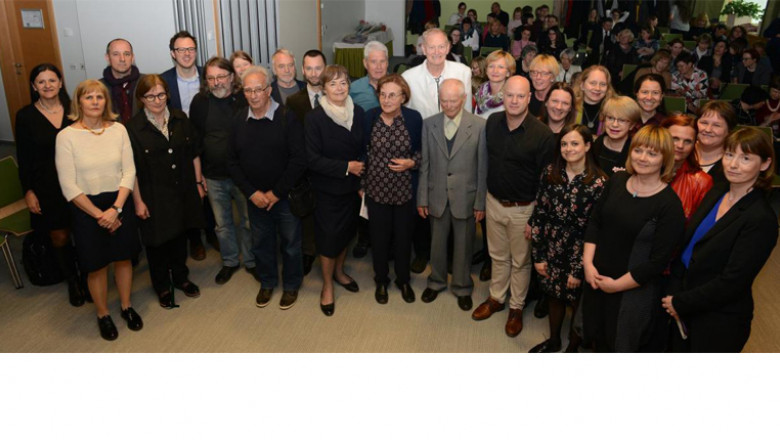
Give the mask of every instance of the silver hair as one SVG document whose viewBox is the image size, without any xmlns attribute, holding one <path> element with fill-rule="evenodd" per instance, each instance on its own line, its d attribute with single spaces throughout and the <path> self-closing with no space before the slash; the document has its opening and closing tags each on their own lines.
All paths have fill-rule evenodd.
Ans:
<svg viewBox="0 0 780 440">
<path fill-rule="evenodd" d="M 364 51 L 364 59 L 367 59 L 372 52 L 379 51 L 383 52 L 386 58 L 388 57 L 388 50 L 385 44 L 377 41 L 371 41 L 366 44 Z"/>
<path fill-rule="evenodd" d="M 427 30 L 423 32 L 422 37 L 424 44 L 427 44 L 426 39 L 431 35 L 435 33 L 440 33 L 445 39 L 448 45 L 449 43 L 449 39 L 447 33 L 442 30 L 442 29 L 437 28 L 433 28 Z"/>
<path fill-rule="evenodd" d="M 448 78 L 450 79 L 446 79 L 442 82 L 441 86 L 442 88 L 445 84 L 452 83 L 456 84 L 459 92 L 459 96 L 466 97 L 466 92 L 464 83 L 460 80 L 455 78 Z"/>
<path fill-rule="evenodd" d="M 287 49 L 283 48 L 278 48 L 274 53 L 271 58 L 272 61 L 272 65 L 277 54 L 283 54 L 293 58 L 293 62 L 295 61 L 295 57 L 291 51 Z"/>
<path fill-rule="evenodd" d="M 559 57 L 559 58 L 565 56 L 572 60 L 575 58 L 576 54 L 576 52 L 571 48 L 567 48 L 562 51 Z"/>
<path fill-rule="evenodd" d="M 242 85 L 245 78 L 251 75 L 255 74 L 259 74 L 263 75 L 265 79 L 263 85 L 263 87 L 270 85 L 271 75 L 268 69 L 263 66 L 258 65 L 254 65 L 247 68 L 241 75 Z"/>
</svg>

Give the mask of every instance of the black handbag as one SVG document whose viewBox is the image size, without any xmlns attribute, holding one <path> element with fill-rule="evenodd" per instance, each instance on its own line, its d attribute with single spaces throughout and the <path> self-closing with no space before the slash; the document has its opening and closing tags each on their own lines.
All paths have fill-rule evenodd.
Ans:
<svg viewBox="0 0 780 440">
<path fill-rule="evenodd" d="M 47 235 L 36 232 L 33 232 L 25 236 L 23 243 L 22 260 L 24 269 L 31 283 L 38 286 L 46 286 L 56 284 L 62 282 L 64 278 L 56 259 L 50 239 Z"/>
<path fill-rule="evenodd" d="M 302 177 L 296 186 L 292 188 L 288 195 L 288 199 L 291 213 L 300 218 L 308 216 L 312 214 L 316 205 L 316 200 L 307 177 Z"/>
</svg>

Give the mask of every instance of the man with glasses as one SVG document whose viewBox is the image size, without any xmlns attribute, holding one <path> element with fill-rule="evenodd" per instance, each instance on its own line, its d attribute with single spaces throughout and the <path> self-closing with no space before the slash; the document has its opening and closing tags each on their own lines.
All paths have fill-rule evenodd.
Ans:
<svg viewBox="0 0 780 440">
<path fill-rule="evenodd" d="M 292 53 L 288 49 L 280 48 L 272 56 L 272 67 L 275 79 L 271 84 L 272 91 L 271 96 L 276 103 L 286 105 L 287 98 L 302 89 L 307 83 L 296 79 L 296 74 L 295 59 Z"/>
<path fill-rule="evenodd" d="M 464 85 L 467 96 L 463 103 L 464 110 L 471 112 L 472 95 L 471 90 L 471 69 L 464 64 L 445 60 L 451 45 L 445 32 L 437 28 L 427 30 L 423 34 L 423 52 L 426 58 L 421 65 L 406 70 L 402 75 L 409 85 L 411 92 L 411 96 L 407 106 L 419 112 L 424 119 L 432 116 L 441 112 L 439 100 L 439 89 L 443 81 L 450 78 L 460 80 Z M 427 220 L 418 219 L 415 225 L 414 244 L 415 258 L 411 265 L 411 272 L 420 273 L 424 271 L 430 256 L 430 228 Z"/>
<path fill-rule="evenodd" d="M 142 75 L 134 64 L 134 55 L 132 46 L 127 40 L 119 38 L 111 41 L 107 44 L 105 57 L 109 65 L 104 70 L 101 80 L 111 93 L 112 108 L 113 112 L 119 115 L 119 121 L 125 125 L 134 114 L 141 110 L 134 97 L 138 82 Z"/>
<path fill-rule="evenodd" d="M 216 276 L 215 283 L 225 284 L 240 267 L 239 253 L 247 270 L 255 277 L 255 259 L 251 251 L 251 235 L 248 218 L 246 198 L 234 183 L 228 170 L 227 161 L 233 118 L 238 111 L 246 107 L 247 102 L 235 78 L 233 67 L 227 59 L 220 57 L 213 57 L 205 64 L 204 71 L 206 81 L 201 90 L 193 99 L 190 108 L 190 118 L 200 135 L 201 141 L 201 162 L 208 198 L 214 211 L 217 238 L 219 242 L 223 267 Z M 240 228 L 236 228 L 233 215 L 233 201 L 238 212 Z"/>
<path fill-rule="evenodd" d="M 197 43 L 195 37 L 186 31 L 180 31 L 171 38 L 169 44 L 170 54 L 174 62 L 174 67 L 160 74 L 169 86 L 170 96 L 168 103 L 170 108 L 181 110 L 189 116 L 190 105 L 194 96 L 199 92 L 202 69 L 196 65 L 197 55 Z"/>
<path fill-rule="evenodd" d="M 523 328 L 522 315 L 531 275 L 531 233 L 528 221 L 532 213 L 540 176 L 544 168 L 552 158 L 555 146 L 555 138 L 551 130 L 528 111 L 531 94 L 530 82 L 522 76 L 512 76 L 506 82 L 504 92 L 504 103 L 505 111 L 492 114 L 486 122 L 486 137 L 488 156 L 486 215 L 487 221 L 488 246 L 492 263 L 492 275 L 488 298 L 471 314 L 474 320 L 484 320 L 505 308 L 506 292 L 510 291 L 509 305 L 510 309 L 504 332 L 511 337 L 517 336 Z"/>
<path fill-rule="evenodd" d="M 283 258 L 283 293 L 279 307 L 284 310 L 294 306 L 303 277 L 301 242 L 301 220 L 291 213 L 287 195 L 306 169 L 304 150 L 303 130 L 295 115 L 271 97 L 270 73 L 263 66 L 253 66 L 244 71 L 242 81 L 243 93 L 248 103 L 248 108 L 238 112 L 234 118 L 228 158 L 228 166 L 232 179 L 248 200 L 248 210 L 252 234 L 252 251 L 257 262 L 256 269 L 261 285 L 256 301 L 257 307 L 265 307 L 270 301 L 274 289 L 279 283 L 278 276 L 276 234 L 281 238 L 281 251 Z"/>
</svg>

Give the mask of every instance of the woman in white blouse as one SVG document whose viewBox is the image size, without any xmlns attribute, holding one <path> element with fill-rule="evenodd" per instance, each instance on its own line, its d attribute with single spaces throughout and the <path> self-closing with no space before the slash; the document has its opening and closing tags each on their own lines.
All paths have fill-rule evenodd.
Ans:
<svg viewBox="0 0 780 440">
<path fill-rule="evenodd" d="M 56 140 L 55 162 L 64 197 L 71 202 L 72 226 L 81 271 L 88 272 L 88 286 L 97 310 L 98 323 L 101 335 L 106 340 L 116 340 L 118 332 L 110 316 L 107 304 L 107 265 L 113 262 L 115 279 L 121 302 L 121 315 L 131 330 L 140 330 L 143 326 L 142 319 L 131 306 L 132 270 L 131 260 L 141 250 L 135 221 L 133 201 L 129 196 L 135 180 L 135 169 L 130 141 L 125 126 L 115 122 L 116 116 L 111 110 L 110 96 L 105 86 L 97 80 L 85 80 L 77 86 L 71 106 L 69 117 L 74 123 L 59 133 Z M 126 209 L 129 215 L 122 215 Z"/>
</svg>

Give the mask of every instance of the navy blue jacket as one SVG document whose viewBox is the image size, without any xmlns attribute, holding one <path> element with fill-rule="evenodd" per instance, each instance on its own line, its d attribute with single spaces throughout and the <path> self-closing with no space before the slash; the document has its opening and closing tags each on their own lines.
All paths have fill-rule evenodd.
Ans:
<svg viewBox="0 0 780 440">
<path fill-rule="evenodd" d="M 173 109 L 182 110 L 182 106 L 181 102 L 180 93 L 178 89 L 178 83 L 177 79 L 176 68 L 172 66 L 172 68 L 162 73 L 161 76 L 166 82 L 168 84 L 170 96 L 168 100 L 168 108 Z M 203 81 L 203 70 L 201 66 L 196 66 L 201 81 Z"/>
</svg>

